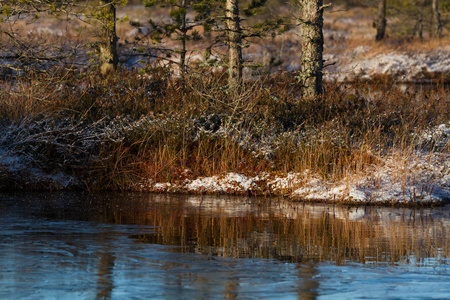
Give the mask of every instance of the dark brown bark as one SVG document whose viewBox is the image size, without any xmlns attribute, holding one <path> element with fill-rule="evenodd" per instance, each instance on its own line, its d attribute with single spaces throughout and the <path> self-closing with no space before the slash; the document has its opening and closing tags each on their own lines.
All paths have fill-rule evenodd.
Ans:
<svg viewBox="0 0 450 300">
<path fill-rule="evenodd" d="M 433 19 L 433 35 L 438 38 L 442 36 L 442 27 L 439 10 L 438 5 L 438 0 L 432 0 Z"/>
<path fill-rule="evenodd" d="M 376 41 L 380 41 L 384 39 L 386 28 L 386 0 L 379 0 L 378 11 L 378 17 L 376 23 L 377 34 L 376 35 Z"/>
<path fill-rule="evenodd" d="M 324 41 L 323 34 L 323 0 L 300 0 L 301 10 L 301 19 L 300 17 L 301 27 L 302 55 L 302 69 L 300 79 L 303 84 L 303 97 L 309 99 L 314 99 L 318 97 L 322 94 L 323 46 Z"/>
<path fill-rule="evenodd" d="M 180 6 L 184 9 L 184 11 L 181 16 L 181 25 L 180 29 L 181 33 L 181 38 L 180 63 L 180 74 L 183 78 L 186 71 L 186 57 L 187 49 L 186 51 L 187 32 L 188 30 L 186 22 L 186 13 L 190 0 L 181 0 Z"/>
<path fill-rule="evenodd" d="M 105 20 L 101 20 L 103 23 L 103 32 L 102 37 L 104 41 L 100 46 L 100 52 L 101 70 L 102 74 L 106 74 L 113 71 L 117 70 L 119 60 L 118 57 L 117 46 L 118 38 L 116 32 L 116 5 L 114 0 L 105 0 L 100 3 L 108 6 L 108 18 Z"/>
<path fill-rule="evenodd" d="M 420 40 L 423 40 L 423 22 L 422 15 L 420 15 L 418 20 L 416 28 L 417 34 Z"/>
<path fill-rule="evenodd" d="M 228 35 L 229 59 L 229 63 L 228 67 L 229 77 L 228 81 L 230 86 L 234 86 L 239 85 L 242 79 L 242 34 L 240 24 L 238 0 L 226 0 L 226 22 Z"/>
</svg>

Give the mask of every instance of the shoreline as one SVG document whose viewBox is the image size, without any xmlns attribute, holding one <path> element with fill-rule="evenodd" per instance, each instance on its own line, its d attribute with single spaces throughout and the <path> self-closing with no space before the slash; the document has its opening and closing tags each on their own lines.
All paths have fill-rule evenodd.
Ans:
<svg viewBox="0 0 450 300">
<path fill-rule="evenodd" d="M 394 112 L 384 109 L 374 111 L 380 105 L 388 106 L 397 105 L 397 98 L 390 99 L 390 90 L 360 98 L 343 94 L 342 103 L 331 102 L 336 108 L 335 116 L 320 122 L 313 120 L 308 125 L 297 125 L 293 122 L 292 128 L 284 128 L 285 113 L 295 117 L 296 111 L 283 111 L 279 103 L 263 103 L 256 97 L 254 105 L 259 105 L 263 111 L 272 105 L 270 113 L 279 114 L 279 120 L 263 116 L 256 123 L 245 123 L 260 111 L 236 116 L 223 107 L 206 115 L 202 112 L 183 115 L 178 111 L 157 115 L 146 109 L 136 115 L 109 117 L 110 109 L 81 121 L 70 120 L 58 111 L 66 108 L 57 106 L 55 116 L 44 109 L 43 115 L 12 118 L 0 123 L 0 190 L 100 190 L 166 193 L 238 195 L 284 197 L 296 202 L 314 202 L 351 205 L 416 206 L 432 206 L 450 203 L 450 123 L 447 112 L 441 109 L 449 97 L 432 94 L 433 98 L 417 95 L 411 104 L 405 100 L 405 114 L 394 106 Z M 432 126 L 412 127 L 417 125 L 402 120 L 434 117 L 433 112 L 425 112 L 430 106 L 429 101 L 436 101 L 436 113 L 442 114 Z M 351 110 L 360 114 L 352 124 L 342 124 L 350 118 L 355 118 Z M 91 111 L 94 102 L 88 106 L 83 115 Z M 417 103 L 424 105 L 424 109 L 414 107 Z M 117 110 L 125 104 L 117 101 Z M 322 106 L 312 107 L 321 113 Z M 198 105 L 211 106 L 207 101 Z M 369 126 L 360 122 L 374 122 Z M 358 135 L 352 134 L 356 130 L 362 131 Z M 384 119 L 380 120 L 380 114 L 385 114 Z M 309 110 L 299 112 L 307 115 Z M 326 108 L 329 103 L 320 104 Z"/>
<path fill-rule="evenodd" d="M 320 203 L 330 205 L 343 205 L 360 207 L 365 206 L 400 207 L 427 207 L 442 206 L 450 204 L 450 175 L 446 174 L 440 187 L 435 183 L 427 192 L 424 188 L 420 194 L 417 187 L 410 182 L 408 186 L 403 183 L 403 190 L 398 190 L 399 182 L 369 187 L 361 185 L 368 179 L 360 174 L 360 185 L 347 179 L 346 183 L 327 182 L 308 172 L 301 173 L 275 174 L 267 173 L 252 177 L 241 174 L 231 173 L 172 182 L 154 182 L 150 179 L 141 181 L 126 189 L 98 189 L 83 185 L 82 181 L 73 176 L 61 173 L 55 174 L 45 174 L 34 169 L 26 169 L 32 173 L 26 174 L 23 170 L 14 176 L 9 175 L 8 180 L 5 185 L 5 176 L 1 176 L 0 182 L 1 186 L 0 192 L 60 192 L 75 191 L 96 193 L 101 192 L 121 192 L 192 195 L 242 196 L 272 198 L 283 198 L 292 203 Z M 28 182 L 20 182 L 28 179 Z"/>
<path fill-rule="evenodd" d="M 295 205 L 316 204 L 344 206 L 357 208 L 360 207 L 375 207 L 398 208 L 426 208 L 441 207 L 450 205 L 450 200 L 436 201 L 399 202 L 390 201 L 362 202 L 347 200 L 336 199 L 336 200 L 313 199 L 299 198 L 284 194 L 256 193 L 249 192 L 245 193 L 244 192 L 240 193 L 234 192 L 230 193 L 224 192 L 190 191 L 180 189 L 168 191 L 154 190 L 147 189 L 145 190 L 89 190 L 77 186 L 63 189 L 54 189 L 50 188 L 46 189 L 30 189 L 26 188 L 22 189 L 1 189 L 0 194 L 7 194 L 16 193 L 23 194 L 38 193 L 36 194 L 47 193 L 51 194 L 63 192 L 88 193 L 95 195 L 98 193 L 112 193 L 116 194 L 127 193 L 138 193 L 143 195 L 148 194 L 174 196 L 178 195 L 182 196 L 184 195 L 216 197 L 238 197 L 253 198 L 257 199 L 261 198 L 268 199 L 283 199 L 287 202 Z"/>
</svg>

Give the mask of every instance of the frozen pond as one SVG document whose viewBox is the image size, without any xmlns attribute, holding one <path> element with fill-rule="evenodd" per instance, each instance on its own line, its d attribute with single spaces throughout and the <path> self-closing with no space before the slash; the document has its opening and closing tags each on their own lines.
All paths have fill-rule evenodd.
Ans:
<svg viewBox="0 0 450 300">
<path fill-rule="evenodd" d="M 354 298 L 377 299 L 383 298 L 446 299 L 450 298 L 450 206 L 428 209 L 386 208 L 376 207 L 358 208 L 339 206 L 292 204 L 284 200 L 202 196 L 138 194 L 109 194 L 93 195 L 81 193 L 2 193 L 0 197 L 0 299 L 221 299 L 225 298 L 348 299 Z"/>
</svg>

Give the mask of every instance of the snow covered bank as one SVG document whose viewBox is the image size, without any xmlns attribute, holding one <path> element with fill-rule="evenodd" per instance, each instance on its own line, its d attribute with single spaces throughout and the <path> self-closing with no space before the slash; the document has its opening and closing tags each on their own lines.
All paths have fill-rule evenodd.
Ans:
<svg viewBox="0 0 450 300">
<path fill-rule="evenodd" d="M 281 174 L 283 175 L 264 174 L 253 177 L 232 173 L 221 176 L 203 177 L 178 184 L 145 182 L 138 185 L 137 189 L 158 192 L 178 192 L 224 194 L 253 194 L 280 195 L 287 196 L 294 200 L 364 204 L 441 204 L 450 200 L 450 155 L 439 153 L 418 153 L 407 160 L 401 160 L 397 154 L 386 157 L 381 165 L 373 166 L 364 174 L 351 175 L 338 182 L 331 182 L 321 179 L 319 175 L 311 172 Z"/>
<path fill-rule="evenodd" d="M 337 182 L 327 180 L 318 174 L 310 170 L 298 173 L 263 172 L 255 176 L 232 173 L 167 182 L 158 182 L 148 179 L 135 183 L 133 189 L 142 191 L 221 194 L 264 195 L 271 196 L 282 195 L 297 200 L 362 204 L 441 204 L 450 201 L 450 155 L 448 151 L 450 131 L 450 122 L 423 131 L 418 134 L 417 145 L 414 149 L 402 152 L 393 150 L 388 154 L 376 158 L 378 163 L 368 165 L 363 172 L 348 174 Z M 16 127 L 10 127 L 1 138 L 2 144 L 0 148 L 0 176 L 2 180 L 2 188 L 35 188 L 68 189 L 82 186 L 82 180 L 73 175 L 65 174 L 63 169 L 52 171 L 39 160 L 31 156 L 28 150 L 16 151 L 21 143 Z M 110 138 L 118 134 L 117 129 L 111 130 L 111 126 L 102 126 L 103 131 L 85 129 L 78 138 L 93 147 L 93 135 L 97 136 L 97 142 L 101 142 L 106 136 Z M 43 139 L 42 133 L 24 139 L 24 143 L 36 150 L 42 151 L 42 145 L 38 144 L 36 139 Z M 62 147 L 55 152 L 69 160 L 68 147 Z M 45 138 L 47 142 L 51 141 L 51 137 L 56 131 L 46 131 L 49 136 Z M 130 129 L 116 120 L 115 127 Z M 57 136 L 61 138 L 63 130 L 59 130 Z M 75 156 L 73 147 L 69 154 Z M 142 125 L 142 120 L 135 123 Z M 15 136 L 15 141 L 10 140 Z M 186 174 L 191 170 L 185 170 Z"/>
<path fill-rule="evenodd" d="M 158 192 L 180 192 L 195 193 L 277 195 L 287 196 L 294 200 L 364 204 L 442 204 L 450 201 L 450 155 L 448 151 L 450 132 L 450 122 L 426 130 L 418 134 L 417 148 L 407 151 L 397 151 L 378 158 L 378 163 L 367 167 L 364 173 L 350 174 L 338 182 L 324 180 L 320 175 L 308 170 L 302 173 L 275 174 L 263 173 L 253 177 L 246 176 L 242 174 L 230 173 L 221 176 L 203 177 L 192 180 L 186 180 L 180 184 L 166 183 L 142 182 L 137 185 L 137 189 Z M 425 150 L 432 144 L 433 151 Z"/>
</svg>

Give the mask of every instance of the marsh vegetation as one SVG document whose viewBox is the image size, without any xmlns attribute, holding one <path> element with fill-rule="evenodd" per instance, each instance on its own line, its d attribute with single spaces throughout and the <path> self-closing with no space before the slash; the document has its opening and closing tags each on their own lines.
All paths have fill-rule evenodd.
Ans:
<svg viewBox="0 0 450 300">
<path fill-rule="evenodd" d="M 324 24 L 324 59 L 330 59 L 329 73 L 324 75 L 323 96 L 305 97 L 303 76 L 299 70 L 300 56 L 293 54 L 301 48 L 297 29 L 287 30 L 297 21 L 290 19 L 256 26 L 265 15 L 253 8 L 247 31 L 241 32 L 250 42 L 244 50 L 243 78 L 231 84 L 227 64 L 226 36 L 220 31 L 213 31 L 197 40 L 202 31 L 190 23 L 185 26 L 185 60 L 180 74 L 180 39 L 161 29 L 154 19 L 148 26 L 142 23 L 152 12 L 134 4 L 116 8 L 117 19 L 113 18 L 119 40 L 117 45 L 121 57 L 114 72 L 102 72 L 101 31 L 108 28 L 110 14 L 84 15 L 81 7 L 74 6 L 70 12 L 80 18 L 44 17 L 19 17 L 3 9 L 2 37 L 3 53 L 0 98 L 0 115 L 2 134 L 0 138 L 0 180 L 2 189 L 57 189 L 66 188 L 161 191 L 198 193 L 220 193 L 291 196 L 301 200 L 376 203 L 407 203 L 418 204 L 441 203 L 449 199 L 450 189 L 449 143 L 450 117 L 448 75 L 448 39 L 446 7 L 442 8 L 443 31 L 440 39 L 422 34 L 423 41 L 406 35 L 398 37 L 390 33 L 382 44 L 374 42 L 375 30 L 368 25 L 375 8 L 357 7 L 325 14 Z M 422 69 L 415 65 L 392 64 L 405 53 L 416 55 L 429 52 L 434 62 L 424 60 Z M 366 57 L 365 61 L 382 61 L 384 53 L 390 53 L 385 62 L 371 69 L 345 69 L 346 63 Z M 172 19 L 159 19 L 165 24 L 181 21 L 183 8 L 166 6 L 153 11 L 153 18 L 172 11 Z M 397 83 L 406 79 L 417 80 L 406 89 Z M 183 18 L 205 12 L 198 7 Z M 204 19 L 195 19 L 204 27 L 209 18 L 203 14 Z M 216 185 L 208 183 L 205 178 L 216 180 Z M 250 28 L 257 31 L 253 37 Z"/>
</svg>

